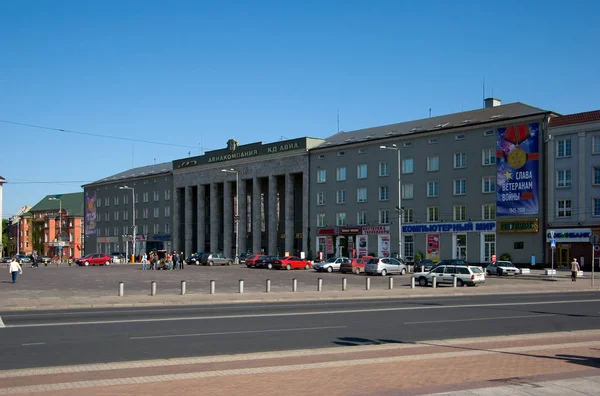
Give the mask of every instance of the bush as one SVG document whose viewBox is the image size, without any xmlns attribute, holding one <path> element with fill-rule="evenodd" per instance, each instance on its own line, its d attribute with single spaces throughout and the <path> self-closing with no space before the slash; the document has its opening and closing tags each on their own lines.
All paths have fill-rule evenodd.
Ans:
<svg viewBox="0 0 600 396">
<path fill-rule="evenodd" d="M 415 260 L 422 260 L 424 258 L 424 254 L 421 252 L 417 252 L 415 256 Z"/>
</svg>

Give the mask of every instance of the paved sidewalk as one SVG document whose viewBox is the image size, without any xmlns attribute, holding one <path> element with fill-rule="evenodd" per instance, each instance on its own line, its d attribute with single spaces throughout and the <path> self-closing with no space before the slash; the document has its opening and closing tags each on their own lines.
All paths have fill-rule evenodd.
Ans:
<svg viewBox="0 0 600 396">
<path fill-rule="evenodd" d="M 297 396 L 312 395 L 420 395 L 450 392 L 455 395 L 543 395 L 549 389 L 559 390 L 558 395 L 598 394 L 589 392 L 600 388 L 590 388 L 590 382 L 598 381 L 600 362 L 600 330 L 508 336 L 402 343 L 355 339 L 352 346 L 233 355 L 183 358 L 0 371 L 0 395 L 9 394 L 79 395 L 86 394 L 119 396 L 137 394 L 152 396 L 165 394 L 231 396 L 252 394 Z"/>
</svg>

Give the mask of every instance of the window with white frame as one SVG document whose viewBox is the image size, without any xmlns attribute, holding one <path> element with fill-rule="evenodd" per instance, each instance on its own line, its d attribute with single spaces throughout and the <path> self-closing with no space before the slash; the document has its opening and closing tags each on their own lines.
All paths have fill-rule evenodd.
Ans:
<svg viewBox="0 0 600 396">
<path fill-rule="evenodd" d="M 357 189 L 357 202 L 367 202 L 367 189 L 366 187 L 362 187 Z"/>
<path fill-rule="evenodd" d="M 402 159 L 402 173 L 405 174 L 410 174 L 414 172 L 414 162 L 413 158 Z"/>
<path fill-rule="evenodd" d="M 139 203 L 139 197 L 137 193 L 136 193 L 134 197 L 134 201 L 136 204 Z"/>
<path fill-rule="evenodd" d="M 171 207 L 169 206 L 165 206 L 164 209 L 164 217 L 170 217 L 171 213 Z"/>
<path fill-rule="evenodd" d="M 170 200 L 171 198 L 171 191 L 172 190 L 169 189 L 165 190 L 164 197 L 165 200 Z"/>
<path fill-rule="evenodd" d="M 434 172 L 439 171 L 439 156 L 435 155 L 437 156 L 431 156 L 427 157 L 427 171 L 430 172 Z"/>
<path fill-rule="evenodd" d="M 119 219 L 119 211 L 115 211 L 114 213 L 113 211 L 113 220 L 118 221 Z"/>
<path fill-rule="evenodd" d="M 326 170 L 324 169 L 319 169 L 317 172 L 317 183 L 325 183 L 326 181 Z"/>
<path fill-rule="evenodd" d="M 123 235 L 128 235 L 128 226 L 123 226 Z"/>
<path fill-rule="evenodd" d="M 357 214 L 357 225 L 367 225 L 367 211 L 358 211 Z"/>
<path fill-rule="evenodd" d="M 154 191 L 154 201 L 156 201 L 154 202 L 159 201 L 160 197 L 160 192 L 158 191 Z"/>
<path fill-rule="evenodd" d="M 378 213 L 379 220 L 379 224 L 389 224 L 390 222 L 390 217 L 389 210 L 385 209 L 381 209 Z"/>
<path fill-rule="evenodd" d="M 143 212 L 143 218 L 146 219 L 148 218 L 149 214 L 149 210 L 150 209 L 147 208 L 143 209 L 142 214 Z"/>
<path fill-rule="evenodd" d="M 110 236 L 109 229 L 109 227 L 105 227 L 104 232 L 104 236 Z"/>
<path fill-rule="evenodd" d="M 113 229 L 113 234 L 114 236 L 118 236 L 119 234 L 119 228 L 118 226 L 114 226 Z"/>
<path fill-rule="evenodd" d="M 439 195 L 439 181 L 429 181 L 427 184 L 427 197 L 438 197 Z"/>
<path fill-rule="evenodd" d="M 389 187 L 387 186 L 380 186 L 379 189 L 379 200 L 382 201 L 389 201 Z"/>
<path fill-rule="evenodd" d="M 105 221 L 110 221 L 110 217 L 109 212 L 105 212 L 104 217 L 105 217 Z"/>
<path fill-rule="evenodd" d="M 492 176 L 488 176 L 490 177 L 483 177 L 482 180 L 482 193 L 494 193 L 496 190 L 496 178 Z"/>
<path fill-rule="evenodd" d="M 462 178 L 464 179 L 455 179 L 454 182 L 454 195 L 465 195 L 466 193 L 466 179 Z"/>
<path fill-rule="evenodd" d="M 464 205 L 455 205 L 454 208 L 454 221 L 466 221 L 466 206 Z"/>
<path fill-rule="evenodd" d="M 403 236 L 404 242 L 404 259 L 412 261 L 414 258 L 414 236 L 412 235 L 405 235 Z"/>
<path fill-rule="evenodd" d="M 148 192 L 144 192 L 143 195 L 143 202 L 146 202 L 144 203 L 148 202 L 149 198 L 149 194 Z"/>
<path fill-rule="evenodd" d="M 388 176 L 390 171 L 389 164 L 388 162 L 379 162 L 379 176 L 383 177 Z"/>
<path fill-rule="evenodd" d="M 593 179 L 592 181 L 593 185 L 600 185 L 600 167 L 594 167 L 593 170 Z"/>
<path fill-rule="evenodd" d="M 165 223 L 164 231 L 165 233 L 169 233 L 171 232 L 170 229 L 170 223 L 166 222 L 168 223 Z"/>
<path fill-rule="evenodd" d="M 48 234 L 46 232 L 44 235 L 44 242 L 47 243 L 49 242 Z"/>
<path fill-rule="evenodd" d="M 143 225 L 142 228 L 142 233 L 145 235 L 149 234 L 148 233 L 149 228 L 148 225 Z"/>
<path fill-rule="evenodd" d="M 102 200 L 103 199 L 99 198 L 97 200 L 97 208 L 103 207 L 102 206 Z"/>
<path fill-rule="evenodd" d="M 557 216 L 558 218 L 562 218 L 571 217 L 572 213 L 572 207 L 571 200 L 558 200 L 557 205 Z"/>
<path fill-rule="evenodd" d="M 346 213 L 344 212 L 340 212 L 336 213 L 336 225 L 339 226 L 343 226 L 347 225 Z"/>
<path fill-rule="evenodd" d="M 414 184 L 410 183 L 408 184 L 403 184 L 402 187 L 402 199 L 413 199 L 414 195 Z"/>
<path fill-rule="evenodd" d="M 160 231 L 160 224 L 154 224 L 153 226 L 153 230 L 154 234 L 158 234 Z"/>
<path fill-rule="evenodd" d="M 340 190 L 337 190 L 336 195 L 336 203 L 339 204 L 345 204 L 346 202 L 346 190 L 344 189 Z"/>
<path fill-rule="evenodd" d="M 324 213 L 318 213 L 317 216 L 317 227 L 326 227 L 326 214 Z"/>
<path fill-rule="evenodd" d="M 482 207 L 482 219 L 485 220 L 495 220 L 496 216 L 496 205 L 494 204 L 483 204 Z"/>
<path fill-rule="evenodd" d="M 431 207 L 428 207 L 427 210 L 427 221 L 430 222 L 438 222 L 439 220 L 439 207 L 435 206 Z"/>
<path fill-rule="evenodd" d="M 570 157 L 572 154 L 571 139 L 560 139 L 562 140 L 557 140 L 557 158 Z"/>
<path fill-rule="evenodd" d="M 600 154 L 600 135 L 598 136 L 593 136 L 592 139 L 592 153 L 595 154 Z"/>
<path fill-rule="evenodd" d="M 404 208 L 403 213 L 403 223 L 413 223 L 414 221 L 414 212 L 413 208 Z"/>
<path fill-rule="evenodd" d="M 454 153 L 454 168 L 457 169 L 466 168 L 467 155 L 463 152 L 464 153 Z"/>
<path fill-rule="evenodd" d="M 129 193 L 128 195 L 127 193 L 123 195 L 123 204 L 126 205 L 129 203 Z"/>
<path fill-rule="evenodd" d="M 318 192 L 317 195 L 317 205 L 325 205 L 326 201 L 326 193 L 324 192 Z"/>
<path fill-rule="evenodd" d="M 102 233 L 102 228 L 98 228 L 97 231 L 97 236 L 99 237 L 103 236 Z"/>
<path fill-rule="evenodd" d="M 153 212 L 154 218 L 158 218 L 160 214 L 160 208 L 156 207 L 157 208 L 153 208 Z"/>
<path fill-rule="evenodd" d="M 110 199 L 109 197 L 105 197 L 104 206 L 110 206 Z"/>
<path fill-rule="evenodd" d="M 593 216 L 600 216 L 600 198 L 593 198 Z"/>
<path fill-rule="evenodd" d="M 357 166 L 357 179 L 363 179 L 367 178 L 367 165 L 365 164 L 361 164 Z"/>
<path fill-rule="evenodd" d="M 114 205 L 119 205 L 119 198 L 120 197 L 116 196 L 112 199 L 114 200 Z"/>
<path fill-rule="evenodd" d="M 336 180 L 339 181 L 345 181 L 346 179 L 346 167 L 338 167 L 336 170 Z"/>
<path fill-rule="evenodd" d="M 571 187 L 572 177 L 571 170 L 569 169 L 565 169 L 561 170 L 557 170 L 557 187 L 560 188 Z"/>
<path fill-rule="evenodd" d="M 125 210 L 124 212 L 123 210 L 123 220 L 125 221 L 129 220 L 129 215 L 128 217 L 129 211 Z"/>
<path fill-rule="evenodd" d="M 496 163 L 496 154 L 494 149 L 483 149 L 482 152 L 482 165 L 484 166 L 495 165 Z"/>
</svg>

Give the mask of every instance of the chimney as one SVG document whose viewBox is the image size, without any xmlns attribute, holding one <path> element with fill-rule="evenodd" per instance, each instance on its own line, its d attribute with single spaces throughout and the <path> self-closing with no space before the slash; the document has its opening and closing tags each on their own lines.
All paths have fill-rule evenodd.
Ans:
<svg viewBox="0 0 600 396">
<path fill-rule="evenodd" d="M 491 98 L 485 98 L 484 100 L 485 104 L 485 108 L 488 108 L 500 106 L 502 103 L 500 99 L 489 97 Z"/>
</svg>

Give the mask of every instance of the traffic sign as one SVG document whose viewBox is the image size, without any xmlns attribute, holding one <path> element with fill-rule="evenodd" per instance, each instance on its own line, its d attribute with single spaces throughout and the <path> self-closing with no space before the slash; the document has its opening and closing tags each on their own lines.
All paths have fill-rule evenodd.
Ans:
<svg viewBox="0 0 600 396">
<path fill-rule="evenodd" d="M 550 241 L 551 245 L 551 249 L 556 249 L 556 240 L 553 239 Z"/>
</svg>

